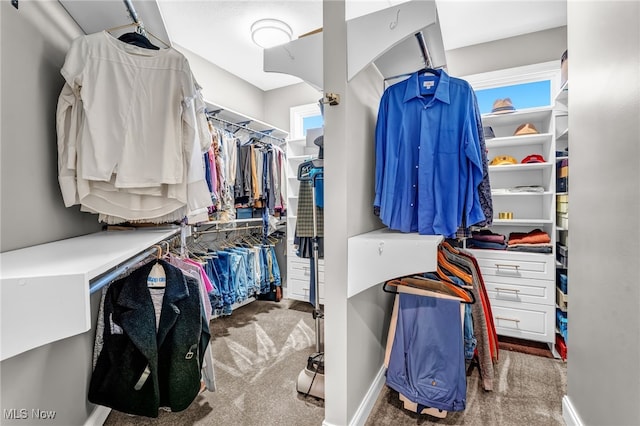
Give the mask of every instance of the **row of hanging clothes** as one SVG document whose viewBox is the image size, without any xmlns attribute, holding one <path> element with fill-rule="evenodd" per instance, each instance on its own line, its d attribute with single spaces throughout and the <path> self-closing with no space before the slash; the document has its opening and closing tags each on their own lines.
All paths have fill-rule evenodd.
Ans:
<svg viewBox="0 0 640 426">
<path fill-rule="evenodd" d="M 284 151 L 278 144 L 271 143 L 279 139 L 262 135 L 256 136 L 256 132 L 237 125 L 235 131 L 228 129 L 230 123 L 224 121 L 209 113 L 207 117 L 212 139 L 211 147 L 204 154 L 205 175 L 212 202 L 209 212 L 209 219 L 213 220 L 228 221 L 253 217 L 257 214 L 278 215 L 286 211 L 286 159 Z"/>
<path fill-rule="evenodd" d="M 475 366 L 479 368 L 483 390 L 493 391 L 495 373 L 494 365 L 498 360 L 498 341 L 489 300 L 479 266 L 473 255 L 455 247 L 451 239 L 440 244 L 437 251 L 437 271 L 388 280 L 383 287 L 384 291 L 396 294 L 387 343 L 385 362 L 387 369 L 386 384 L 397 392 L 406 409 L 419 413 L 445 418 L 448 411 L 463 411 L 466 406 L 466 377 Z"/>
<path fill-rule="evenodd" d="M 284 237 L 284 233 L 275 233 L 266 238 L 259 238 L 262 226 L 256 226 L 258 235 L 245 234 L 246 230 L 238 231 L 221 230 L 218 234 L 221 238 L 213 241 L 192 241 L 185 247 L 166 249 L 158 245 L 158 255 L 150 257 L 131 267 L 122 275 L 102 289 L 94 347 L 93 368 L 88 397 L 91 402 L 109 407 L 125 413 L 157 418 L 160 407 L 175 412 L 185 410 L 201 391 L 216 391 L 214 357 L 211 351 L 209 323 L 217 317 L 231 315 L 233 307 L 255 300 L 279 301 L 282 296 L 280 270 L 275 249 L 276 244 Z"/>
<path fill-rule="evenodd" d="M 265 238 L 260 238 L 255 234 L 248 234 L 228 235 L 229 231 L 222 230 L 213 234 L 222 238 L 208 239 L 201 236 L 188 244 L 189 261 L 200 266 L 203 279 L 210 290 L 208 294 L 212 313 L 214 317 L 231 315 L 234 306 L 240 305 L 251 299 L 278 301 L 282 298 L 282 285 L 281 270 L 276 253 L 276 245 L 285 237 L 283 232 L 275 232 Z M 261 229 L 260 225 L 241 229 Z"/>
</svg>

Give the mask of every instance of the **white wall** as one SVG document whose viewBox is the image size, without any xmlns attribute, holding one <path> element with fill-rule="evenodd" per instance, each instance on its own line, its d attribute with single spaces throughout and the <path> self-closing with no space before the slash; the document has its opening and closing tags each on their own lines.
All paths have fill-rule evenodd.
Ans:
<svg viewBox="0 0 640 426">
<path fill-rule="evenodd" d="M 495 41 L 446 51 L 448 73 L 453 76 L 462 76 L 538 63 L 542 63 L 559 59 L 567 46 L 567 28 L 566 26 Z"/>
<path fill-rule="evenodd" d="M 290 116 L 289 112 L 291 107 L 308 104 L 315 104 L 323 96 L 321 91 L 317 90 L 306 83 L 301 83 L 288 86 L 282 88 L 270 90 L 265 92 L 264 105 L 264 121 L 288 132 L 290 131 Z"/>
<path fill-rule="evenodd" d="M 1 162 L 0 251 L 7 251 L 93 232 L 100 229 L 96 216 L 79 212 L 79 207 L 65 208 L 57 181 L 57 142 L 55 126 L 55 115 L 57 100 L 64 83 L 60 72 L 70 41 L 83 33 L 58 2 L 21 2 L 19 10 L 13 8 L 8 0 L 0 3 L 1 73 Z"/>
<path fill-rule="evenodd" d="M 571 213 L 569 243 L 570 247 L 568 337 L 568 399 L 584 425 L 640 425 L 640 289 L 640 147 L 640 3 L 628 1 L 569 1 L 568 6 L 570 168 L 569 200 Z"/>
<path fill-rule="evenodd" d="M 258 120 L 264 121 L 264 91 L 241 79 L 221 68 L 209 62 L 182 46 L 174 45 L 188 60 L 193 74 L 202 88 L 205 100 Z"/>
</svg>

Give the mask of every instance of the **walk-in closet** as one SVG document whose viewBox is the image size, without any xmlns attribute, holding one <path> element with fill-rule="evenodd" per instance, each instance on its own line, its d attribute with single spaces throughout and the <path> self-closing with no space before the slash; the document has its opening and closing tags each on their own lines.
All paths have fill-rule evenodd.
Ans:
<svg viewBox="0 0 640 426">
<path fill-rule="evenodd" d="M 640 324 L 639 215 L 640 3 L 634 1 L 336 0 L 325 1 L 9 0 L 0 2 L 1 185 L 0 220 L 0 424 L 7 425 L 291 425 L 360 426 L 430 424 L 532 425 L 640 424 Z"/>
</svg>

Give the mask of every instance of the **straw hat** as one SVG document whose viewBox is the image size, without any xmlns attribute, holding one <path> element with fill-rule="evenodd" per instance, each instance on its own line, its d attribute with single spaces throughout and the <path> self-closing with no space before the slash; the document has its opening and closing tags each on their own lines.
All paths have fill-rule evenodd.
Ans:
<svg viewBox="0 0 640 426">
<path fill-rule="evenodd" d="M 493 103 L 492 112 L 494 114 L 502 114 L 515 112 L 516 110 L 511 101 L 510 98 L 506 98 L 502 99 L 498 99 Z"/>
<path fill-rule="evenodd" d="M 539 133 L 535 126 L 531 123 L 524 123 L 517 127 L 516 132 L 515 130 L 514 136 L 521 135 L 533 134 L 537 134 Z"/>
</svg>

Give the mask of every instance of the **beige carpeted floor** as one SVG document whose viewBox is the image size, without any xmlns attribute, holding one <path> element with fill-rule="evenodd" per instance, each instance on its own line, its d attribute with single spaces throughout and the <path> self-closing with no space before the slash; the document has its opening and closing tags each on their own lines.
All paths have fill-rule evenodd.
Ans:
<svg viewBox="0 0 640 426">
<path fill-rule="evenodd" d="M 109 426 L 149 425 L 300 426 L 320 426 L 324 418 L 324 401 L 304 396 L 296 391 L 297 376 L 306 364 L 307 357 L 315 351 L 314 323 L 310 304 L 283 299 L 280 303 L 256 301 L 233 312 L 231 316 L 211 321 L 211 327 L 218 391 L 201 393 L 189 408 L 179 413 L 161 412 L 158 418 L 145 418 L 112 411 L 105 424 Z M 467 409 L 463 412 L 451 413 L 444 419 L 412 413 L 403 408 L 396 392 L 384 387 L 365 426 L 390 425 L 503 425 L 507 426 L 532 425 L 563 425 L 561 414 L 561 400 L 566 391 L 566 364 L 558 360 L 501 349 L 494 392 L 486 392 L 481 389 L 477 368 L 467 379 Z"/>
<path fill-rule="evenodd" d="M 315 329 L 311 304 L 283 299 L 281 302 L 255 301 L 233 312 L 231 316 L 213 319 L 210 326 L 214 353 L 217 392 L 202 392 L 187 410 L 175 413 L 161 411 L 158 418 L 148 418 L 112 411 L 104 425 L 110 426 L 151 425 L 177 425 L 271 426 L 282 425 L 311 426 L 320 425 L 324 418 L 324 401 L 302 395 L 296 391 L 297 376 L 305 366 L 308 356 L 315 352 Z"/>
<path fill-rule="evenodd" d="M 566 393 L 566 365 L 563 361 L 507 350 L 500 350 L 496 373 L 495 391 L 489 392 L 482 390 L 477 369 L 467 379 L 466 411 L 448 413 L 446 418 L 440 419 L 427 415 L 420 415 L 404 410 L 397 393 L 385 386 L 368 419 L 365 426 L 391 425 L 395 426 L 408 425 L 488 425 L 521 426 L 542 425 L 546 426 L 565 425 L 562 416 L 562 398 Z"/>
</svg>

